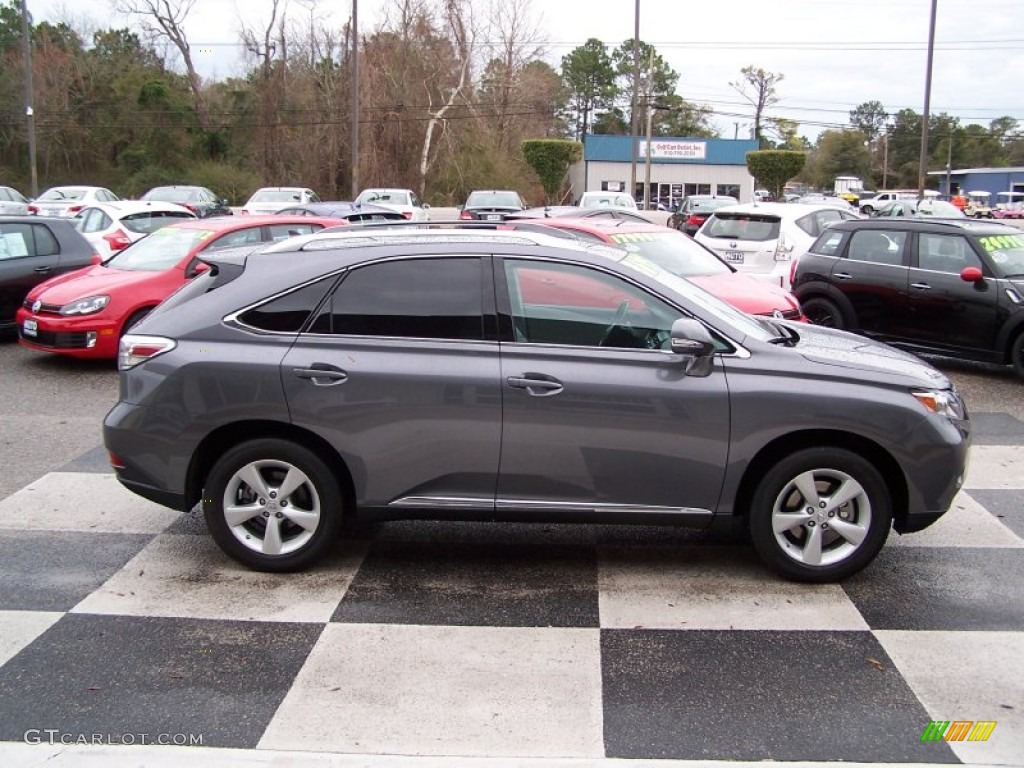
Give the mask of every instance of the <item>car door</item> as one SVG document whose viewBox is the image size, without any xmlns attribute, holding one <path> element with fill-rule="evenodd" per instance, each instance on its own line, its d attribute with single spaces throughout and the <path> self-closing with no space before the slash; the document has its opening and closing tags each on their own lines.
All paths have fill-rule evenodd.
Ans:
<svg viewBox="0 0 1024 768">
<path fill-rule="evenodd" d="M 854 329 L 873 336 L 888 337 L 899 333 L 904 321 L 907 288 L 906 249 L 908 234 L 897 228 L 879 229 L 855 229 L 848 239 L 843 257 L 835 261 L 830 277 L 831 283 L 847 297 L 854 311 Z"/>
<path fill-rule="evenodd" d="M 994 350 L 1000 326 L 998 314 L 999 291 L 995 282 L 991 279 L 970 283 L 961 279 L 960 274 L 965 267 L 976 267 L 990 279 L 991 274 L 975 252 L 968 238 L 958 234 L 918 232 L 914 248 L 914 258 L 909 269 L 907 313 L 902 338 L 938 348 L 974 350 Z"/>
<path fill-rule="evenodd" d="M 703 526 L 718 504 L 728 450 L 729 404 L 725 375 L 718 369 L 705 378 L 684 376 L 677 357 L 664 349 L 672 323 L 684 313 L 636 285 L 607 271 L 583 265 L 509 257 L 497 261 L 499 314 L 504 318 L 501 371 L 504 413 L 496 511 L 498 518 L 513 519 L 539 512 L 571 519 L 576 514 L 600 513 L 612 521 L 671 515 L 675 520 Z"/>
<path fill-rule="evenodd" d="M 480 510 L 492 513 L 498 468 L 502 414 L 498 352 L 490 257 L 401 258 L 351 269 L 326 301 L 307 332 L 301 335 L 282 361 L 282 378 L 293 422 L 320 434 L 341 453 L 350 469 L 358 505 L 386 516 L 389 507 L 402 516 L 479 516 Z"/>
<path fill-rule="evenodd" d="M 31 288 L 54 275 L 59 263 L 59 248 L 56 240 L 48 228 L 41 225 L 0 221 L 0 324 L 14 323 L 16 312 Z"/>
</svg>

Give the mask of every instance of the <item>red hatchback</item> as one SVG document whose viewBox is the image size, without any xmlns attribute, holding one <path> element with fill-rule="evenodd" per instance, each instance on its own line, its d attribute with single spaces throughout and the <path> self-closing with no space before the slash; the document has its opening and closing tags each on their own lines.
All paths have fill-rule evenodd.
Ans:
<svg viewBox="0 0 1024 768">
<path fill-rule="evenodd" d="M 278 241 L 297 235 L 310 234 L 326 227 L 346 223 L 338 219 L 276 215 L 256 217 L 191 220 L 163 227 L 119 252 L 102 264 L 77 270 L 43 282 L 30 291 L 16 316 L 20 344 L 34 349 L 83 358 L 116 358 L 121 335 L 176 289 L 206 268 L 199 260 L 202 253 L 227 248 Z"/>
<path fill-rule="evenodd" d="M 580 240 L 609 243 L 634 250 L 668 272 L 687 279 L 748 314 L 763 315 L 795 320 L 804 320 L 797 300 L 792 293 L 782 288 L 737 271 L 704 246 L 678 231 L 656 224 L 643 224 L 613 219 L 557 217 L 526 222 L 533 228 L 539 224 L 571 232 Z M 509 220 L 506 225 L 513 228 L 517 222 Z"/>
</svg>

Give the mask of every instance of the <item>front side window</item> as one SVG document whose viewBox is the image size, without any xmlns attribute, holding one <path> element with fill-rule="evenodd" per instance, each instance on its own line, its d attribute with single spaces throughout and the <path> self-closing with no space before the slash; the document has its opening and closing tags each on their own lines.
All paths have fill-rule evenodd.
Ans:
<svg viewBox="0 0 1024 768">
<path fill-rule="evenodd" d="M 27 224 L 0 224 L 0 260 L 9 260 L 34 255 L 31 225 Z"/>
<path fill-rule="evenodd" d="M 214 234 L 211 230 L 182 228 L 172 225 L 158 230 L 121 251 L 105 262 L 106 267 L 117 269 L 136 271 L 160 271 L 172 268 L 188 256 L 191 251 Z"/>
<path fill-rule="evenodd" d="M 484 338 L 482 287 L 483 269 L 479 257 L 413 259 L 376 263 L 352 270 L 336 289 L 310 328 L 311 333 L 325 334 L 460 340 L 480 340 Z"/>
<path fill-rule="evenodd" d="M 964 237 L 953 235 L 941 235 L 922 233 L 918 235 L 917 251 L 919 268 L 927 270 L 954 274 L 958 274 L 966 267 L 982 267 L 979 259 Z"/>
<path fill-rule="evenodd" d="M 311 234 L 323 228 L 319 225 L 303 223 L 289 223 L 287 224 L 278 224 L 270 225 L 268 229 L 271 241 L 276 242 L 295 236 Z"/>
<path fill-rule="evenodd" d="M 672 323 L 682 315 L 679 311 L 631 284 L 607 273 L 576 265 L 509 259 L 503 263 L 509 296 L 514 337 L 517 342 L 638 349 L 667 349 Z"/>
<path fill-rule="evenodd" d="M 851 260 L 890 265 L 901 265 L 903 261 L 903 250 L 907 235 L 905 232 L 896 230 L 861 230 L 853 233 L 848 247 L 847 256 Z"/>
<path fill-rule="evenodd" d="M 226 234 L 218 238 L 207 247 L 208 250 L 217 250 L 240 246 L 259 244 L 262 240 L 262 234 L 260 226 L 255 226 L 237 230 Z"/>
<path fill-rule="evenodd" d="M 976 242 L 986 254 L 994 266 L 997 275 L 1003 277 L 1019 277 L 1024 276 L 1024 234 L 998 234 L 996 235 L 984 235 L 976 237 Z"/>
</svg>

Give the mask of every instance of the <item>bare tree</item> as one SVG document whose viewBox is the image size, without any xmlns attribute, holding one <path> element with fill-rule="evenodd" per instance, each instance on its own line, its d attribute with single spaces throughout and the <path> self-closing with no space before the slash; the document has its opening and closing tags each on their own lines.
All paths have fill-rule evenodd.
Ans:
<svg viewBox="0 0 1024 768">
<path fill-rule="evenodd" d="M 153 39 L 163 39 L 169 41 L 181 55 L 192 95 L 197 122 L 203 130 L 208 130 L 209 122 L 204 93 L 202 80 L 195 68 L 191 53 L 191 48 L 184 30 L 184 22 L 198 0 L 114 0 L 115 8 L 118 12 L 131 16 L 138 17 L 141 29 Z"/>
<path fill-rule="evenodd" d="M 765 109 L 777 103 L 776 85 L 783 80 L 784 75 L 780 73 L 773 73 L 751 65 L 740 69 L 744 79 L 729 83 L 740 95 L 754 107 L 754 136 L 759 142 L 763 140 L 762 127 L 762 122 Z"/>
<path fill-rule="evenodd" d="M 282 88 L 278 87 L 281 74 L 287 65 L 285 25 L 285 16 L 278 17 L 280 0 L 272 0 L 270 19 L 260 33 L 242 23 L 240 36 L 245 49 L 256 61 L 258 70 L 258 95 L 260 106 L 260 130 L 262 141 L 263 175 L 267 179 L 279 178 L 282 174 L 281 161 L 281 149 L 278 137 Z M 280 69 L 275 69 L 275 56 L 280 48 Z M 278 28 L 278 38 L 274 38 L 275 24 Z"/>
</svg>

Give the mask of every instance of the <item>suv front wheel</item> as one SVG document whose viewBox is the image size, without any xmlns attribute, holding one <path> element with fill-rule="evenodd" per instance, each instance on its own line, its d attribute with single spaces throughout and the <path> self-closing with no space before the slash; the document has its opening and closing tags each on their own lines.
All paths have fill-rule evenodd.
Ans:
<svg viewBox="0 0 1024 768">
<path fill-rule="evenodd" d="M 203 510 L 211 535 L 226 554 L 252 569 L 271 572 L 287 572 L 301 569 L 313 563 L 337 538 L 342 523 L 343 499 L 337 479 L 321 459 L 305 447 L 287 440 L 265 438 L 244 442 L 225 452 L 209 473 L 203 496 Z"/>
<path fill-rule="evenodd" d="M 763 476 L 752 497 L 749 520 L 752 543 L 762 559 L 777 572 L 790 579 L 806 582 L 828 582 L 840 580 L 862 569 L 877 555 L 887 538 L 892 521 L 892 507 L 886 483 L 876 468 L 862 456 L 841 448 L 820 447 L 798 451 L 782 459 Z"/>
</svg>

